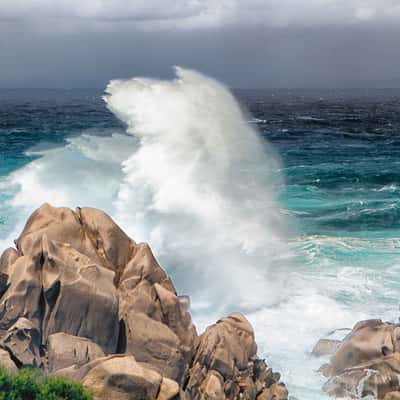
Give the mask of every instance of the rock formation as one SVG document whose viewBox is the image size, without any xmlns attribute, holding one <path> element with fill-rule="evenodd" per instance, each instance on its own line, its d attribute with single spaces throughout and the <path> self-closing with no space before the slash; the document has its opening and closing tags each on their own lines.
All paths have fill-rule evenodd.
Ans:
<svg viewBox="0 0 400 400">
<path fill-rule="evenodd" d="M 332 353 L 330 364 L 322 366 L 321 371 L 329 379 L 324 387 L 328 394 L 338 397 L 345 397 L 362 398 L 368 396 L 379 399 L 392 400 L 400 398 L 400 325 L 384 322 L 380 320 L 368 320 L 357 323 L 351 331 L 338 346 L 332 343 Z"/>
<path fill-rule="evenodd" d="M 257 347 L 254 338 L 254 333 L 250 324 L 242 314 L 234 313 L 206 329 L 200 339 L 200 343 L 191 364 L 188 380 L 185 386 L 185 392 L 189 399 L 222 399 L 226 398 L 233 399 L 240 398 L 247 399 L 270 400 L 268 399 L 281 400 L 286 399 L 288 394 L 284 385 L 280 383 L 280 375 L 269 369 L 264 361 L 256 358 Z"/>
<path fill-rule="evenodd" d="M 287 400 L 287 391 L 278 374 L 273 372 L 256 354 L 257 350 L 252 327 L 242 314 L 234 313 L 211 326 L 199 337 L 189 315 L 190 299 L 185 296 L 178 296 L 171 280 L 159 265 L 148 246 L 134 242 L 103 212 L 90 208 L 79 208 L 75 211 L 65 208 L 56 208 L 45 204 L 32 214 L 13 248 L 6 249 L 0 259 L 0 364 L 11 370 L 27 366 L 39 367 L 47 374 L 55 374 L 82 381 L 99 400 L 167 399 L 234 399 Z"/>
</svg>

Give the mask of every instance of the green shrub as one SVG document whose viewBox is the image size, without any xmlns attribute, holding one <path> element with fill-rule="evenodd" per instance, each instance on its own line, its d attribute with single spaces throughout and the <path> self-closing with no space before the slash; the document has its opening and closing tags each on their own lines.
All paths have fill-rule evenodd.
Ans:
<svg viewBox="0 0 400 400">
<path fill-rule="evenodd" d="M 0 367 L 0 400 L 8 400 L 8 394 L 10 393 L 11 387 L 11 378 L 5 368 Z"/>
<path fill-rule="evenodd" d="M 44 377 L 39 370 L 31 368 L 22 369 L 15 374 L 11 374 L 0 366 L 0 400 L 93 400 L 90 392 L 84 388 L 80 383 L 66 380 L 61 377 Z"/>
<path fill-rule="evenodd" d="M 21 369 L 17 374 L 11 376 L 11 386 L 9 394 L 9 400 L 35 400 L 39 399 L 40 393 L 40 386 L 39 382 L 40 376 L 39 371 L 32 368 Z"/>
<path fill-rule="evenodd" d="M 60 377 L 49 377 L 43 381 L 41 387 L 41 394 L 39 398 L 41 400 L 90 400 L 93 398 L 87 390 L 83 388 L 81 384 L 77 382 L 67 381 Z"/>
</svg>

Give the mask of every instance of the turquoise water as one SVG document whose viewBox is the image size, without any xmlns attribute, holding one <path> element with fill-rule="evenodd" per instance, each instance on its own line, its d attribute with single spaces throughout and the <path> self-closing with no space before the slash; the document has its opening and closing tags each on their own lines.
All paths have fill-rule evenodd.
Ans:
<svg viewBox="0 0 400 400">
<path fill-rule="evenodd" d="M 236 96 L 251 113 L 250 122 L 272 146 L 281 162 L 273 173 L 283 178 L 279 188 L 279 210 L 285 217 L 288 246 L 292 254 L 290 264 L 280 278 L 284 283 L 285 295 L 271 302 L 268 290 L 258 292 L 258 297 L 270 300 L 246 310 L 256 329 L 260 350 L 282 374 L 293 396 L 303 399 L 319 399 L 324 397 L 320 389 L 323 380 L 316 372 L 321 361 L 312 359 L 309 354 L 314 343 L 321 337 L 338 328 L 349 328 L 359 319 L 376 317 L 391 320 L 398 319 L 400 284 L 400 93 L 395 91 L 270 91 L 237 91 Z M 98 206 L 114 215 L 121 202 L 120 186 L 126 183 L 127 162 L 137 145 L 135 137 L 126 135 L 124 124 L 106 109 L 99 91 L 20 91 L 0 91 L 0 243 L 3 249 L 16 236 L 27 216 L 40 202 Z M 181 280 L 177 269 L 170 269 L 179 289 L 188 289 L 187 280 Z M 193 311 L 200 325 L 210 322 L 209 316 L 201 314 L 201 306 Z M 129 224 L 122 218 L 120 222 L 129 230 Z M 116 198 L 115 210 L 110 205 Z M 171 214 L 170 223 L 177 223 Z M 123 215 L 129 215 L 129 207 Z"/>
</svg>

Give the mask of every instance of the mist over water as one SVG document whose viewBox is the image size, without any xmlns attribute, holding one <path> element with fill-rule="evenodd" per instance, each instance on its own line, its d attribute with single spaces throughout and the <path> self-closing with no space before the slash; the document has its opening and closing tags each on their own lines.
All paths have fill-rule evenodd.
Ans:
<svg viewBox="0 0 400 400">
<path fill-rule="evenodd" d="M 127 124 L 127 132 L 139 138 L 138 149 L 122 163 L 123 178 L 115 202 L 117 219 L 132 227 L 142 228 L 133 237 L 142 237 L 151 243 L 155 251 L 176 279 L 178 284 L 206 307 L 217 309 L 253 308 L 266 302 L 275 302 L 279 292 L 279 265 L 288 252 L 283 232 L 283 218 L 276 199 L 280 177 L 272 173 L 277 169 L 278 161 L 271 148 L 262 140 L 254 127 L 249 125 L 235 98 L 221 84 L 196 72 L 177 68 L 177 78 L 171 82 L 146 79 L 134 79 L 127 81 L 111 81 L 106 90 L 107 94 L 104 98 L 110 110 Z"/>
<path fill-rule="evenodd" d="M 36 99 L 0 100 L 0 248 L 6 248 L 17 237 L 28 215 L 44 201 L 59 206 L 93 206 L 105 210 L 137 241 L 148 241 L 161 264 L 172 277 L 180 293 L 192 296 L 192 313 L 200 331 L 208 324 L 232 310 L 243 310 L 254 325 L 260 353 L 274 369 L 280 371 L 291 395 L 298 399 L 321 400 L 323 379 L 316 371 L 325 360 L 312 358 L 309 353 L 316 341 L 337 328 L 351 328 L 357 320 L 369 318 L 397 319 L 400 284 L 399 196 L 400 176 L 398 167 L 400 152 L 400 94 L 381 92 L 369 97 L 362 93 L 349 97 L 343 92 L 241 92 L 238 97 L 251 108 L 251 117 L 223 85 L 198 73 L 177 68 L 176 80 L 164 81 L 141 78 L 110 82 L 103 100 L 92 94 L 38 94 Z M 105 109 L 105 105 L 118 117 L 119 122 Z"/>
<path fill-rule="evenodd" d="M 126 124 L 126 135 L 116 134 L 110 137 L 81 136 L 68 139 L 66 147 L 35 152 L 42 157 L 12 174 L 10 187 L 19 187 L 12 201 L 13 206 L 26 210 L 22 215 L 45 201 L 61 206 L 91 205 L 104 209 L 136 240 L 149 242 L 162 265 L 167 268 L 180 291 L 192 295 L 194 312 L 207 312 L 208 319 L 233 310 L 251 310 L 263 305 L 277 303 L 284 292 L 283 277 L 289 261 L 284 218 L 277 201 L 277 196 L 282 184 L 278 171 L 279 159 L 268 144 L 262 140 L 254 125 L 247 124 L 247 118 L 234 97 L 223 85 L 197 72 L 176 68 L 177 79 L 170 81 L 163 81 L 140 78 L 110 82 L 103 97 L 109 109 Z"/>
</svg>

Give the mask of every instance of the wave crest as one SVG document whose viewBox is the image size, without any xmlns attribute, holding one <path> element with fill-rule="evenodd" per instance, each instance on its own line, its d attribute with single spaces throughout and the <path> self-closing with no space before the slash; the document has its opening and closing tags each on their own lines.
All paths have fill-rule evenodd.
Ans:
<svg viewBox="0 0 400 400">
<path fill-rule="evenodd" d="M 18 214 L 24 216 L 43 201 L 66 206 L 92 206 L 104 209 L 136 240 L 149 242 L 162 263 L 173 277 L 180 291 L 186 291 L 192 295 L 194 308 L 212 310 L 219 314 L 232 309 L 248 309 L 275 302 L 282 292 L 280 282 L 287 255 L 283 217 L 277 201 L 278 188 L 281 183 L 275 171 L 280 167 L 278 158 L 252 125 L 232 94 L 221 84 L 194 71 L 176 68 L 177 79 L 168 81 L 140 78 L 110 81 L 104 99 L 109 109 L 126 124 L 128 135 L 116 134 L 108 137 L 82 136 L 68 139 L 66 147 L 43 151 L 40 158 L 13 174 L 11 179 L 19 188 L 13 200 L 13 206 L 28 210 Z"/>
</svg>

